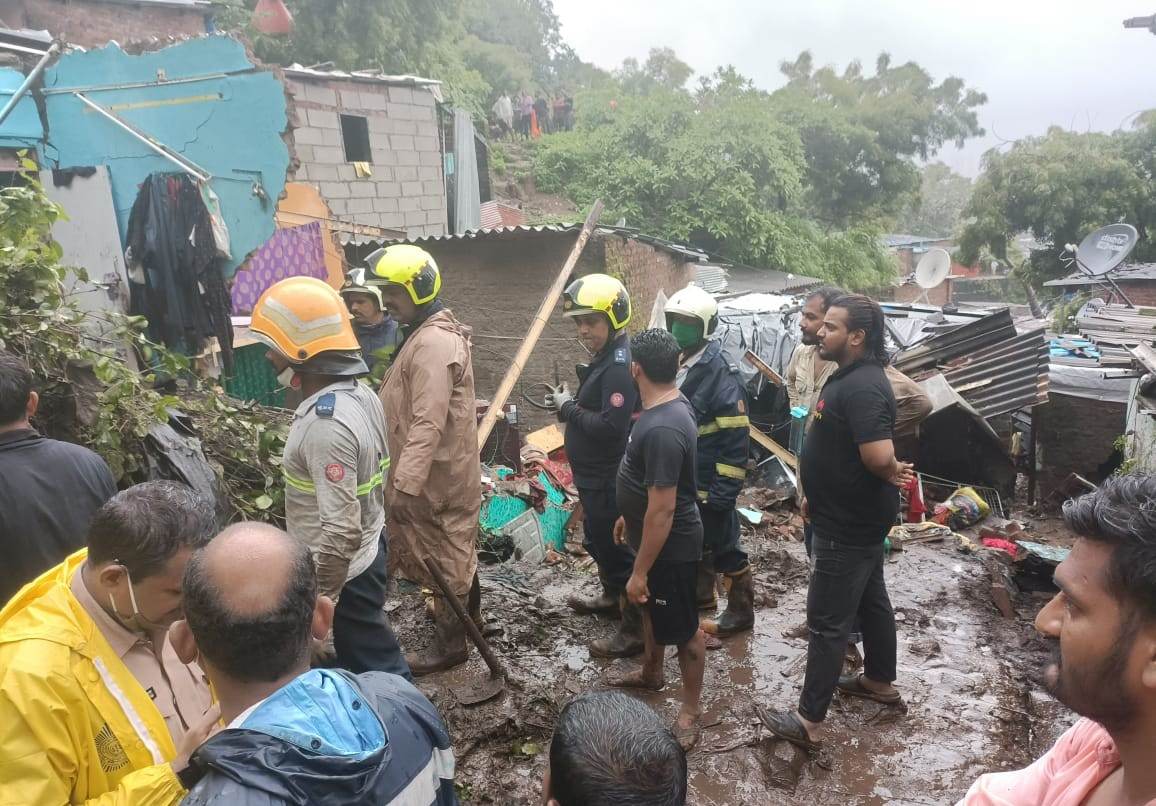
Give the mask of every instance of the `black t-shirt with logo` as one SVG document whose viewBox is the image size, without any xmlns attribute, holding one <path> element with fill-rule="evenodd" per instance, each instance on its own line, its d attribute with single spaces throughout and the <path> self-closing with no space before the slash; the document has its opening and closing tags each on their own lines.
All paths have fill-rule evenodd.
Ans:
<svg viewBox="0 0 1156 806">
<path fill-rule="evenodd" d="M 859 454 L 861 444 L 892 438 L 896 414 L 896 401 L 883 367 L 875 363 L 859 361 L 837 371 L 824 385 L 802 450 L 801 469 L 811 521 L 816 533 L 827 539 L 854 545 L 873 545 L 882 541 L 894 523 L 899 505 L 898 488 L 872 473 L 863 463 Z"/>
<path fill-rule="evenodd" d="M 617 504 L 626 524 L 628 542 L 637 551 L 641 544 L 644 519 L 648 504 L 648 487 L 676 487 L 676 508 L 669 536 L 655 563 L 697 562 L 702 557 L 703 529 L 696 501 L 695 459 L 697 444 L 697 426 L 691 406 L 684 396 L 675 399 L 643 411 L 632 429 L 617 475 Z"/>
</svg>

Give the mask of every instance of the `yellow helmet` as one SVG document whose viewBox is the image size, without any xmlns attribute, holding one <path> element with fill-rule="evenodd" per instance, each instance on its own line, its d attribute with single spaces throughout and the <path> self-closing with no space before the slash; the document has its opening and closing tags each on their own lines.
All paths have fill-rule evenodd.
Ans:
<svg viewBox="0 0 1156 806">
<path fill-rule="evenodd" d="M 298 365 L 310 360 L 320 353 L 334 351 L 355 353 L 361 349 L 351 325 L 349 312 L 338 292 L 321 280 L 310 277 L 291 277 L 272 285 L 262 294 L 253 310 L 250 331 L 255 338 L 281 353 L 291 362 Z"/>
<path fill-rule="evenodd" d="M 563 293 L 563 315 L 570 317 L 583 315 L 596 312 L 606 314 L 614 331 L 620 330 L 627 325 L 631 317 L 631 301 L 626 289 L 619 280 L 604 274 L 588 274 L 573 281 Z"/>
<path fill-rule="evenodd" d="M 415 305 L 423 305 L 436 299 L 441 290 L 441 279 L 439 270 L 432 256 L 423 248 L 410 244 L 396 244 L 373 252 L 367 258 L 368 272 L 365 282 L 370 285 L 382 285 L 395 284 L 405 287 Z"/>
</svg>

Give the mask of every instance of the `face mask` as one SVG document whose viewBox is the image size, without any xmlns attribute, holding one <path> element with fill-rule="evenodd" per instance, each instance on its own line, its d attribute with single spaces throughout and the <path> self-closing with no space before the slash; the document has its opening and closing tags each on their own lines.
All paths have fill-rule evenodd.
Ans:
<svg viewBox="0 0 1156 806">
<path fill-rule="evenodd" d="M 295 372 L 292 367 L 288 367 L 277 375 L 277 380 L 280 385 L 285 388 L 291 388 L 295 377 Z"/>
<path fill-rule="evenodd" d="M 700 343 L 701 339 L 701 326 L 678 321 L 674 321 L 671 325 L 670 331 L 681 349 L 685 350 Z"/>
<path fill-rule="evenodd" d="M 108 594 L 113 616 L 124 626 L 131 631 L 138 633 L 149 635 L 167 630 L 169 625 L 160 624 L 146 618 L 140 613 L 135 597 L 134 587 L 127 566 L 125 572 L 129 585 L 130 600 L 133 612 L 131 617 L 125 618 L 121 615 L 111 592 Z"/>
</svg>

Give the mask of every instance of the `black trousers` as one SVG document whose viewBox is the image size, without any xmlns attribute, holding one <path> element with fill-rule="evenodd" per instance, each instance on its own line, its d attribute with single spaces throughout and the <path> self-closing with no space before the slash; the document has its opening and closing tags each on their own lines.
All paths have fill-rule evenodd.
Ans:
<svg viewBox="0 0 1156 806">
<path fill-rule="evenodd" d="M 336 607 L 333 626 L 334 645 L 338 666 L 355 674 L 371 671 L 379 671 L 397 674 L 412 682 L 413 679 L 397 639 L 384 612 L 387 577 L 388 546 L 383 532 L 379 540 L 378 552 L 369 567 L 361 574 L 346 582 Z"/>
<path fill-rule="evenodd" d="M 807 618 L 810 632 L 805 680 L 799 703 L 799 713 L 809 721 L 818 722 L 825 718 L 842 669 L 844 654 L 854 619 L 858 615 L 861 625 L 865 659 L 864 672 L 874 682 L 889 683 L 896 679 L 897 643 L 894 615 L 885 585 L 883 535 L 875 545 L 864 547 L 840 543 L 815 532 L 812 539 L 814 566 L 808 593 Z"/>
<path fill-rule="evenodd" d="M 714 508 L 700 502 L 699 510 L 704 530 L 703 559 L 712 559 L 714 570 L 719 573 L 731 574 L 746 570 L 749 566 L 748 556 L 741 548 L 738 516 L 734 507 L 727 509 Z"/>
<path fill-rule="evenodd" d="M 613 537 L 613 528 L 619 514 L 616 502 L 616 492 L 615 481 L 598 487 L 579 486 L 578 491 L 584 514 L 584 547 L 595 560 L 601 573 L 606 579 L 612 591 L 622 592 L 633 571 L 633 554 L 627 547 L 616 544 Z"/>
<path fill-rule="evenodd" d="M 813 528 L 810 522 L 806 520 L 803 527 L 805 549 L 808 557 L 812 557 L 812 544 L 814 537 L 814 533 Z M 861 625 L 858 617 L 856 614 L 853 624 L 851 633 L 847 641 L 852 644 L 858 644 L 861 640 Z"/>
</svg>

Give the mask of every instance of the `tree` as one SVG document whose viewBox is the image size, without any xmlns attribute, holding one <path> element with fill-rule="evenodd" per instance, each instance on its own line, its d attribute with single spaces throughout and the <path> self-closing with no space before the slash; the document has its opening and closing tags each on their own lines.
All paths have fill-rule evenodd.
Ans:
<svg viewBox="0 0 1156 806">
<path fill-rule="evenodd" d="M 706 105 L 682 90 L 654 87 L 644 96 L 623 95 L 614 113 L 592 122 L 586 117 L 576 131 L 545 138 L 535 153 L 535 177 L 541 190 L 563 193 L 582 205 L 601 197 L 608 204 L 607 219 L 623 217 L 632 225 L 678 242 L 689 243 L 728 259 L 823 277 L 856 288 L 878 287 L 895 273 L 878 244 L 878 233 L 864 228 L 829 234 L 795 213 L 807 168 L 799 135 L 778 119 L 765 97 L 753 92 L 711 92 Z"/>
<path fill-rule="evenodd" d="M 805 213 L 829 228 L 839 229 L 868 222 L 881 222 L 896 217 L 919 181 L 915 159 L 926 160 L 949 141 L 961 145 L 967 138 L 982 134 L 975 109 L 986 102 L 986 95 L 966 88 L 962 80 L 951 76 L 936 85 L 925 70 L 912 61 L 895 67 L 886 53 L 878 57 L 874 76 L 865 76 L 859 63 L 851 62 L 840 75 L 832 66 L 815 69 L 811 54 L 805 50 L 794 62 L 784 62 L 780 68 L 789 81 L 771 97 L 782 118 L 800 133 L 808 163 Z"/>
<path fill-rule="evenodd" d="M 646 62 L 640 66 L 636 59 L 630 58 L 624 60 L 622 67 L 614 74 L 625 94 L 640 95 L 654 92 L 683 90 L 693 71 L 691 67 L 680 59 L 670 47 L 650 49 Z"/>
<path fill-rule="evenodd" d="M 1156 258 L 1156 250 L 1149 235 L 1156 225 L 1156 182 L 1153 177 L 1156 166 L 1156 125 L 1148 118 L 1141 119 L 1136 130 L 1110 133 L 1073 133 L 1053 126 L 1045 136 L 1021 139 L 1005 153 L 993 149 L 984 156 L 984 168 L 963 214 L 971 219 L 961 237 L 961 257 L 967 262 L 986 248 L 999 259 L 1006 259 L 1009 241 L 1026 230 L 1048 248 L 1031 253 L 1028 274 L 1034 284 L 1066 275 L 1069 270 L 1060 257 L 1066 243 L 1079 243 L 1090 231 L 1107 224 L 1122 221 L 1135 225 L 1141 237 L 1132 259 L 1149 260 Z"/>
<path fill-rule="evenodd" d="M 971 195 L 972 183 L 970 179 L 954 172 L 943 162 L 933 162 L 923 167 L 918 192 L 901 214 L 894 227 L 895 231 L 923 235 L 952 236 L 961 224 L 962 213 Z"/>
</svg>

